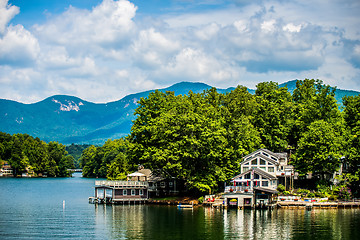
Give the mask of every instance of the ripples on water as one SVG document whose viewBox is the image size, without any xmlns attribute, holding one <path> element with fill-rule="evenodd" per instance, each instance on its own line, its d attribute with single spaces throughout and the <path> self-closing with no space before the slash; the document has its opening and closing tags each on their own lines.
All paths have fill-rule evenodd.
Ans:
<svg viewBox="0 0 360 240">
<path fill-rule="evenodd" d="M 360 239 L 360 209 L 335 210 L 315 209 L 311 211 L 301 210 L 285 210 L 263 211 L 241 210 L 220 210 L 208 208 L 178 209 L 172 206 L 122 205 L 109 206 L 88 204 L 87 198 L 93 195 L 94 179 L 77 178 L 47 179 L 0 179 L 0 239 L 172 239 L 299 239 L 303 240 L 308 239 Z"/>
</svg>

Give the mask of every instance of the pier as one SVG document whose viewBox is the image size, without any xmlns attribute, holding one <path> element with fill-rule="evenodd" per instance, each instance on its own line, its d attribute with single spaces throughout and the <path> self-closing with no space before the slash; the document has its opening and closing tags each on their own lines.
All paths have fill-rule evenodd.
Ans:
<svg viewBox="0 0 360 240">
<path fill-rule="evenodd" d="M 302 208 L 310 210 L 310 209 L 315 208 L 327 209 L 330 208 L 344 209 L 351 208 L 360 208 L 360 203 L 359 201 L 345 202 L 315 202 L 295 201 L 281 201 L 277 202 L 277 208 L 296 209 L 300 209 Z"/>
</svg>

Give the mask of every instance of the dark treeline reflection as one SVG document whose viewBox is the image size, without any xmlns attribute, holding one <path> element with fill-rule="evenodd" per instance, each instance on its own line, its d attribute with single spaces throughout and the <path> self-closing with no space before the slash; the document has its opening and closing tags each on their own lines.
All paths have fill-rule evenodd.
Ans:
<svg viewBox="0 0 360 240">
<path fill-rule="evenodd" d="M 122 205 L 112 206 L 95 206 L 96 222 L 99 226 L 106 226 L 104 233 L 108 239 L 302 239 L 359 239 L 360 235 L 360 209 L 333 210 L 325 209 L 315 209 L 311 211 L 303 210 L 283 210 L 265 211 L 243 210 L 219 210 L 199 207 L 192 210 L 186 209 L 181 210 L 171 206 Z"/>
</svg>

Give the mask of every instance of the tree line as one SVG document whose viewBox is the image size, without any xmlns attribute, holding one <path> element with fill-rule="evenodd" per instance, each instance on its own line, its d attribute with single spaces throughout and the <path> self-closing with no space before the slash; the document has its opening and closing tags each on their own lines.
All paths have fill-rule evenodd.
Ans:
<svg viewBox="0 0 360 240">
<path fill-rule="evenodd" d="M 119 179 L 123 178 L 139 164 L 152 169 L 163 169 L 168 175 L 185 181 L 189 189 L 200 192 L 216 191 L 226 181 L 239 172 L 239 167 L 242 157 L 260 148 L 266 148 L 275 152 L 286 151 L 291 154 L 291 163 L 301 175 L 311 172 L 322 177 L 331 174 L 338 169 L 341 162 L 345 160 L 351 165 L 352 174 L 359 176 L 360 156 L 359 134 L 360 128 L 360 96 L 343 97 L 343 109 L 340 110 L 335 97 L 336 88 L 323 84 L 322 80 L 307 79 L 297 81 L 295 90 L 291 94 L 286 87 L 281 87 L 275 82 L 264 82 L 258 84 L 254 95 L 250 94 L 246 87 L 240 86 L 228 93 L 220 94 L 214 87 L 201 93 L 190 92 L 186 95 L 176 95 L 172 92 L 154 91 L 145 98 L 141 98 L 135 111 L 136 119 L 127 138 L 107 142 L 101 147 L 90 147 L 84 151 L 81 160 L 85 176 Z"/>
<path fill-rule="evenodd" d="M 7 161 L 11 166 L 13 168 L 14 176 L 20 175 L 25 172 L 31 172 L 34 176 L 38 176 L 40 174 L 45 174 L 50 177 L 62 177 L 71 176 L 67 169 L 74 168 L 74 158 L 65 151 L 65 146 L 57 142 L 49 142 L 48 144 L 38 138 L 34 138 L 26 134 L 17 134 L 11 135 L 6 133 L 0 132 L 0 162 Z"/>
<path fill-rule="evenodd" d="M 125 179 L 127 174 L 135 170 L 139 164 L 151 169 L 161 169 L 169 177 L 183 180 L 189 189 L 198 192 L 213 192 L 223 187 L 224 182 L 239 173 L 239 167 L 242 157 L 260 148 L 266 148 L 274 152 L 289 152 L 291 163 L 302 176 L 309 172 L 324 179 L 338 169 L 341 162 L 345 162 L 351 166 L 351 175 L 342 179 L 358 179 L 360 163 L 360 96 L 344 97 L 341 110 L 335 98 L 335 88 L 324 84 L 321 80 L 307 79 L 297 81 L 295 90 L 291 94 L 286 87 L 281 87 L 275 82 L 265 82 L 257 84 L 255 94 L 249 94 L 247 87 L 239 86 L 230 92 L 223 94 L 212 88 L 200 93 L 189 92 L 185 95 L 176 95 L 172 92 L 156 91 L 139 100 L 130 134 L 123 139 L 109 140 L 102 146 L 90 146 L 83 151 L 79 161 L 85 177 L 106 177 L 110 179 Z M 27 165 L 31 165 L 36 172 L 47 171 L 50 176 L 61 175 L 65 166 L 69 166 L 73 163 L 61 144 L 52 142 L 48 144 L 27 135 L 11 135 L 1 134 L 0 147 L 1 159 L 5 159 L 19 171 L 23 171 Z M 45 159 L 42 163 L 39 159 Z"/>
</svg>

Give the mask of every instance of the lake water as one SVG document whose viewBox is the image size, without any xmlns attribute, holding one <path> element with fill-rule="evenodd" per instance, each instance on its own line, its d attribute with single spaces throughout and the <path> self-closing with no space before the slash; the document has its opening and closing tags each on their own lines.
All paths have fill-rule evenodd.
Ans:
<svg viewBox="0 0 360 240">
<path fill-rule="evenodd" d="M 193 209 L 178 209 L 173 206 L 127 205 L 106 206 L 89 204 L 88 197 L 93 196 L 95 179 L 82 179 L 78 173 L 72 178 L 19 179 L 13 178 L 0 178 L 0 239 L 173 239 L 284 239 L 327 239 L 360 239 L 360 209 L 333 210 L 315 209 L 311 211 L 303 210 L 284 210 L 264 211 L 242 210 L 219 210 L 200 207 Z"/>
</svg>

